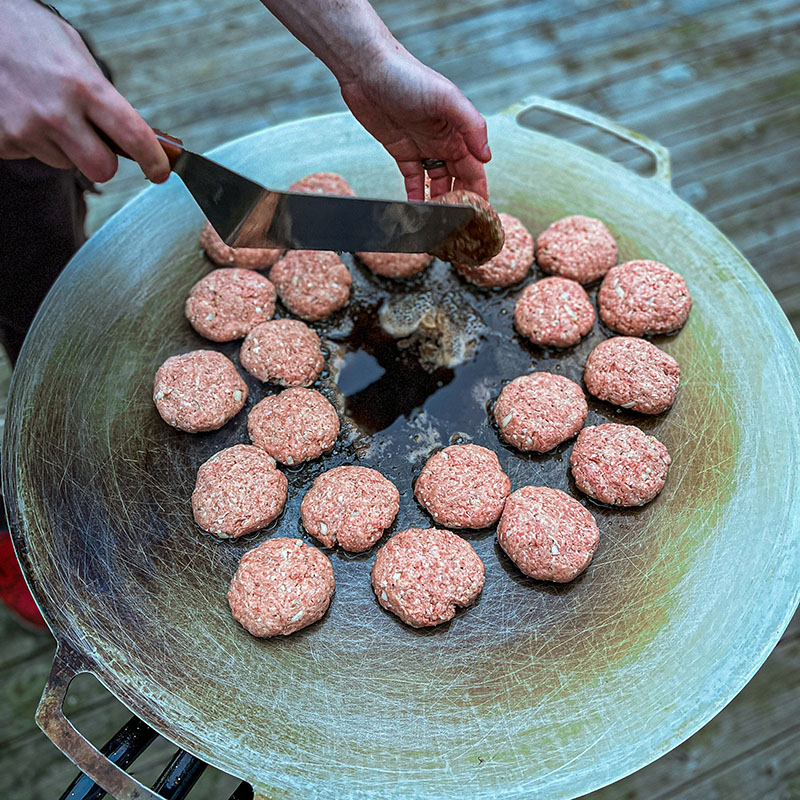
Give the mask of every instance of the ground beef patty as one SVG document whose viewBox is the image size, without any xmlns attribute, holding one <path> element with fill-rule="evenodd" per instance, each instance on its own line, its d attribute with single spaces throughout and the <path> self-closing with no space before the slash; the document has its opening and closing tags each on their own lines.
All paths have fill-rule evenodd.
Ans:
<svg viewBox="0 0 800 800">
<path fill-rule="evenodd" d="M 335 588 L 334 572 L 330 560 L 322 552 L 298 539 L 279 537 L 268 541 L 245 553 L 231 582 L 227 597 L 234 618 L 254 636 L 265 637 L 291 634 L 319 620 L 326 612 Z"/>
<path fill-rule="evenodd" d="M 446 530 L 412 528 L 397 533 L 379 550 L 371 574 L 373 588 L 381 606 L 395 614 L 406 623 L 414 627 L 436 626 L 453 618 L 457 606 L 467 607 L 479 596 L 485 582 L 485 566 L 472 546 L 458 535 Z"/>
<path fill-rule="evenodd" d="M 231 361 L 218 351 L 198 350 L 168 358 L 158 369 L 154 380 L 153 399 L 159 414 L 169 425 L 190 433 L 210 431 L 220 428 L 241 410 L 247 398 L 248 388 Z"/>
<path fill-rule="evenodd" d="M 504 287 L 517 283 L 526 277 L 534 260 L 534 245 L 532 236 L 518 219 L 506 213 L 499 213 L 499 217 L 505 234 L 505 240 L 501 251 L 486 263 L 478 266 L 469 266 L 465 264 L 453 264 L 456 270 L 468 281 L 480 287 Z"/>
<path fill-rule="evenodd" d="M 425 270 L 432 261 L 433 257 L 429 254 L 405 253 L 356 252 L 357 256 L 370 271 L 379 276 L 395 279 L 402 279 L 411 277 Z"/>
<path fill-rule="evenodd" d="M 685 279 L 658 261 L 640 260 L 626 262 L 611 269 L 603 280 L 598 295 L 598 309 L 603 322 L 617 332 L 630 336 L 638 336 L 669 333 L 682 327 L 688 317 L 692 302 Z"/>
<path fill-rule="evenodd" d="M 270 277 L 284 306 L 290 311 L 305 320 L 316 321 L 323 319 L 346 305 L 349 299 L 352 277 L 349 271 L 337 254 L 327 251 L 294 250 L 290 252 L 273 267 Z"/>
<path fill-rule="evenodd" d="M 185 305 L 185 314 L 192 327 L 202 336 L 216 342 L 230 341 L 243 337 L 255 326 L 271 319 L 275 309 L 276 293 L 275 287 L 268 279 L 253 271 L 235 268 L 224 268 L 212 271 L 193 286 Z"/>
<path fill-rule="evenodd" d="M 240 352 L 240 360 L 243 367 L 260 380 L 281 385 L 285 387 L 308 386 L 316 381 L 323 369 L 324 363 L 319 336 L 300 320 L 281 319 L 268 321 L 257 326 L 247 335 Z"/>
<path fill-rule="evenodd" d="M 562 583 L 571 581 L 588 567 L 598 544 L 599 530 L 592 514 L 576 500 L 560 490 L 544 487 L 526 486 L 510 494 L 497 528 L 497 540 L 503 550 L 523 573 L 535 579 Z"/>
<path fill-rule="evenodd" d="M 300 387 L 287 389 L 279 394 L 266 397 L 254 406 L 248 417 L 248 432 L 254 444 L 263 449 L 280 463 L 290 465 L 317 458 L 332 447 L 338 435 L 340 426 L 338 415 L 328 400 L 318 392 Z"/>
<path fill-rule="evenodd" d="M 439 524 L 452 528 L 480 529 L 494 524 L 499 517 L 511 487 L 509 479 L 502 469 L 496 454 L 487 448 L 472 444 L 448 446 L 429 458 L 418 477 L 414 489 L 415 497 Z"/>
<path fill-rule="evenodd" d="M 571 470 L 578 488 L 591 497 L 603 503 L 618 506 L 640 506 L 650 501 L 663 489 L 671 459 L 665 446 L 653 436 L 649 436 L 635 426 L 609 423 L 585 428 L 579 434 L 570 459 Z"/>
<path fill-rule="evenodd" d="M 354 196 L 355 192 L 340 174 L 329 172 L 314 172 L 300 179 L 290 185 L 289 191 L 294 192 L 312 194 L 321 194 L 341 196 Z"/>
<path fill-rule="evenodd" d="M 216 264 L 226 267 L 233 267 L 245 269 L 264 269 L 274 264 L 283 254 L 283 249 L 261 248 L 234 248 L 224 243 L 210 223 L 206 223 L 200 237 L 200 243 L 207 256 Z"/>
<path fill-rule="evenodd" d="M 646 414 L 659 414 L 673 406 L 680 378 L 680 367 L 674 358 L 649 342 L 635 337 L 613 337 L 598 344 L 588 356 L 584 372 L 584 381 L 589 392 L 599 399 Z"/>
<path fill-rule="evenodd" d="M 588 411 L 586 399 L 579 385 L 565 377 L 544 372 L 536 372 L 516 378 L 504 387 L 495 405 L 493 413 L 503 439 L 521 451 L 547 452 L 577 433 L 584 424 Z"/>
<path fill-rule="evenodd" d="M 302 500 L 300 511 L 303 524 L 306 530 L 326 547 L 332 547 L 338 544 L 345 550 L 351 552 L 362 552 L 370 548 L 393 522 L 399 510 L 399 493 L 395 485 L 376 470 L 354 465 L 345 465 L 330 470 L 318 476 Z"/>
<path fill-rule="evenodd" d="M 195 522 L 203 529 L 222 538 L 236 538 L 267 526 L 280 514 L 286 501 L 288 484 L 286 476 L 276 468 L 274 459 L 261 449 L 251 445 L 238 444 L 217 453 L 200 466 L 191 500 Z"/>
<path fill-rule="evenodd" d="M 553 223 L 536 239 L 536 259 L 539 266 L 547 272 L 587 284 L 599 279 L 617 262 L 617 245 L 612 235 L 602 221 L 586 216 L 575 215 L 565 217 Z"/>
<path fill-rule="evenodd" d="M 550 276 L 525 287 L 517 300 L 514 311 L 514 324 L 518 332 L 539 346 L 567 347 L 574 345 L 591 330 L 595 320 L 595 311 L 584 289 L 576 281 Z"/>
<path fill-rule="evenodd" d="M 504 233 L 500 219 L 490 204 L 478 194 L 464 190 L 455 190 L 442 195 L 434 202 L 471 206 L 477 213 L 465 226 L 454 231 L 432 254 L 445 261 L 473 266 L 483 264 L 500 252 L 504 242 Z"/>
</svg>

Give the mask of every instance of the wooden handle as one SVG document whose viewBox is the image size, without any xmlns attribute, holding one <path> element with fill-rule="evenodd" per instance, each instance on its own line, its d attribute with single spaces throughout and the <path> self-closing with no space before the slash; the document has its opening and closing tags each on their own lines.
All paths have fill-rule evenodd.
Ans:
<svg viewBox="0 0 800 800">
<path fill-rule="evenodd" d="M 171 169 L 174 169 L 177 160 L 183 150 L 183 142 L 178 138 L 154 128 L 152 128 L 154 133 L 169 161 Z M 126 152 L 103 131 L 94 125 L 97 134 L 108 147 L 117 155 L 131 160 L 135 160 Z"/>
</svg>

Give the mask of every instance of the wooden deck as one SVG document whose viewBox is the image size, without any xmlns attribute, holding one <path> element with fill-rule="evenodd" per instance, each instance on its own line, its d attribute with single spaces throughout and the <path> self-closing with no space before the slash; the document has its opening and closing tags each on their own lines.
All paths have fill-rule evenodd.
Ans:
<svg viewBox="0 0 800 800">
<path fill-rule="evenodd" d="M 484 113 L 492 113 L 532 93 L 546 94 L 602 113 L 650 136 L 672 150 L 675 191 L 718 226 L 743 252 L 775 294 L 796 330 L 800 331 L 800 10 L 797 0 L 563 0 L 376 0 L 374 4 L 399 39 L 417 56 L 455 81 Z M 92 37 L 100 54 L 112 63 L 119 87 L 154 125 L 177 134 L 197 151 L 278 122 L 344 109 L 336 84 L 324 68 L 268 15 L 256 0 L 62 0 L 60 9 Z M 732 800 L 800 798 L 800 624 L 798 614 L 757 676 L 721 714 L 677 749 L 632 776 L 590 796 L 595 800 Z M 0 610 L 0 797 L 42 800 L 58 797 L 76 772 L 35 727 L 32 716 L 52 658 L 52 639 L 20 631 Z M 68 699 L 67 713 L 91 740 L 101 744 L 128 718 L 127 712 L 89 678 L 78 680 Z M 93 230 L 146 184 L 135 166 L 124 162 L 117 177 L 91 203 L 90 224 Z M 237 782 L 208 769 L 191 798 L 226 798 Z M 151 781 L 168 759 L 169 747 L 164 741 L 148 751 L 130 771 Z M 0 367 L 0 395 L 7 381 L 7 368 Z"/>
</svg>

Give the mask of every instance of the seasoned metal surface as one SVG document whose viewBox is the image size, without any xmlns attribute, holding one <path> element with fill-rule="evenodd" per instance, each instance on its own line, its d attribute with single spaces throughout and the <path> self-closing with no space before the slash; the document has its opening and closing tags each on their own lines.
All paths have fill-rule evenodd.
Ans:
<svg viewBox="0 0 800 800">
<path fill-rule="evenodd" d="M 512 332 L 511 311 L 518 289 L 487 293 L 464 284 L 440 264 L 407 289 L 478 336 L 474 352 L 455 339 L 451 350 L 465 362 L 421 371 L 413 354 L 437 357 L 437 347 L 398 349 L 374 329 L 373 318 L 385 300 L 398 304 L 405 291 L 354 266 L 354 299 L 350 311 L 318 327 L 331 354 L 322 389 L 354 417 L 330 458 L 290 471 L 290 502 L 270 531 L 222 543 L 194 527 L 188 500 L 197 466 L 220 447 L 246 440 L 246 411 L 269 390 L 251 381 L 247 408 L 220 432 L 189 437 L 163 424 L 149 399 L 154 371 L 166 356 L 204 345 L 181 315 L 188 288 L 211 268 L 196 248 L 202 216 L 177 182 L 149 190 L 112 219 L 77 256 L 46 301 L 15 378 L 6 435 L 6 473 L 18 495 L 15 541 L 57 636 L 87 657 L 101 680 L 139 715 L 184 747 L 273 797 L 574 797 L 622 776 L 657 757 L 702 725 L 740 689 L 770 652 L 798 601 L 798 345 L 776 303 L 737 251 L 710 225 L 673 195 L 663 179 L 645 180 L 578 148 L 521 128 L 512 113 L 488 121 L 494 157 L 489 174 L 494 207 L 518 215 L 535 234 L 567 212 L 603 217 L 619 240 L 622 258 L 660 259 L 686 276 L 696 304 L 682 333 L 655 341 L 679 361 L 684 377 L 675 409 L 662 417 L 634 419 L 665 442 L 675 459 L 663 495 L 644 509 L 617 511 L 590 504 L 603 532 L 596 559 L 585 576 L 562 588 L 523 578 L 497 549 L 491 532 L 467 534 L 487 565 L 487 585 L 478 604 L 438 630 L 410 630 L 377 606 L 368 581 L 374 552 L 355 557 L 332 553 L 338 588 L 325 620 L 285 640 L 252 639 L 230 617 L 224 595 L 240 554 L 272 534 L 299 534 L 297 505 L 310 482 L 323 468 L 354 461 L 383 470 L 402 490 L 401 511 L 394 529 L 430 523 L 412 496 L 411 481 L 431 450 L 458 437 L 495 448 L 515 487 L 544 483 L 578 494 L 567 477 L 569 444 L 546 456 L 521 457 L 501 445 L 486 413 L 502 382 L 532 368 L 552 369 L 579 380 L 588 349 L 609 334 L 599 325 L 580 346 L 563 354 L 526 346 Z M 340 114 L 265 131 L 216 150 L 220 161 L 269 185 L 284 186 L 311 170 L 338 170 L 361 195 L 401 196 L 401 183 L 389 158 L 350 118 Z M 592 403 L 589 422 L 635 418 Z M 369 392 L 394 403 L 375 415 Z M 332 374 L 338 371 L 347 400 L 336 390 Z M 424 410 L 401 416 L 410 405 L 424 401 Z M 236 359 L 236 345 L 219 348 Z"/>
</svg>

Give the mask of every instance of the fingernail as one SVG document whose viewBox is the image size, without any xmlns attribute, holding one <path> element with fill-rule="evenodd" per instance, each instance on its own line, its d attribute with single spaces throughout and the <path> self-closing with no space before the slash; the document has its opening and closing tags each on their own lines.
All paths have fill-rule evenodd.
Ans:
<svg viewBox="0 0 800 800">
<path fill-rule="evenodd" d="M 492 159 L 492 155 L 491 151 L 488 145 L 488 144 L 484 146 L 483 151 L 484 156 L 487 161 Z"/>
</svg>

